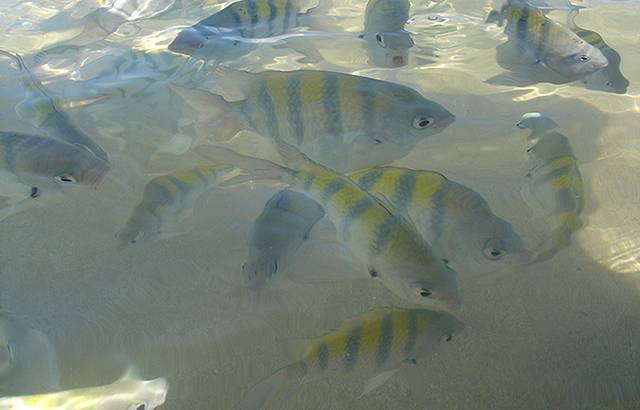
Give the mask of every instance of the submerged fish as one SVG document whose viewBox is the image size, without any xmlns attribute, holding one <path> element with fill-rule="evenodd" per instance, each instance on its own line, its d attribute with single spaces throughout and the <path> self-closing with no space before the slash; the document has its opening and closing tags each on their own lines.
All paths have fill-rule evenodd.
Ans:
<svg viewBox="0 0 640 410">
<path fill-rule="evenodd" d="M 549 237 L 533 250 L 536 252 L 533 262 L 548 260 L 561 250 L 569 246 L 571 242 L 572 235 L 584 225 L 580 217 L 585 202 L 583 181 L 578 168 L 577 160 L 573 154 L 569 141 L 565 136 L 557 132 L 549 131 L 552 121 L 538 113 L 527 113 L 516 126 L 521 129 L 531 129 L 534 144 L 527 150 L 529 155 L 531 168 L 528 174 L 534 187 L 546 188 L 552 192 L 553 204 L 553 210 L 550 214 L 545 216 L 551 226 L 551 232 Z"/>
<path fill-rule="evenodd" d="M 26 394 L 35 391 L 47 391 L 58 388 L 60 377 L 56 351 L 46 335 L 12 313 L 1 311 L 0 316 L 0 396 Z"/>
<path fill-rule="evenodd" d="M 620 70 L 621 57 L 617 51 L 609 46 L 600 35 L 596 32 L 584 29 L 578 26 L 575 22 L 575 18 L 578 13 L 578 9 L 569 14 L 568 22 L 571 30 L 584 40 L 601 51 L 608 61 L 608 66 L 584 77 L 581 81 L 587 89 L 591 89 L 622 94 L 626 93 L 629 83 Z"/>
<path fill-rule="evenodd" d="M 408 364 L 417 364 L 419 360 L 431 354 L 440 343 L 449 342 L 463 330 L 463 324 L 453 316 L 446 313 L 414 309 L 388 308 L 390 309 L 377 309 L 343 322 L 339 328 L 309 342 L 305 352 L 300 359 L 284 367 L 251 388 L 237 407 L 243 410 L 262 408 L 268 400 L 281 390 L 294 389 L 303 383 L 352 371 L 363 370 L 373 375 L 365 387 L 364 395 L 386 382 L 398 370 Z"/>
<path fill-rule="evenodd" d="M 508 42 L 499 48 L 498 61 L 506 68 L 512 70 L 519 68 L 525 70 L 530 67 L 537 68 L 541 66 L 550 70 L 550 82 L 566 82 L 576 80 L 607 66 L 608 62 L 606 57 L 596 48 L 579 37 L 570 30 L 548 18 L 542 11 L 529 5 L 523 0 L 509 0 L 500 12 L 494 10 L 489 16 L 486 22 L 495 21 L 501 23 L 506 19 L 505 33 L 508 37 Z"/>
<path fill-rule="evenodd" d="M 373 195 L 389 201 L 397 211 L 405 214 L 414 222 L 418 231 L 433 248 L 434 252 L 449 261 L 452 267 L 464 275 L 476 275 L 496 271 L 508 266 L 526 262 L 530 254 L 525 248 L 521 239 L 509 223 L 495 215 L 480 194 L 465 186 L 452 181 L 437 172 L 423 171 L 392 167 L 378 167 L 349 174 L 350 178 L 362 188 Z M 270 204 L 281 194 L 276 194 L 265 207 L 261 215 L 254 223 L 248 261 L 254 280 L 264 286 L 278 269 L 284 269 L 286 263 L 302 241 L 302 233 L 292 234 L 275 224 L 281 212 Z M 293 221 L 307 233 L 323 214 L 308 215 L 304 211 L 319 205 L 309 197 L 302 195 L 287 200 L 287 221 Z"/>
<path fill-rule="evenodd" d="M 78 144 L 86 147 L 107 164 L 109 160 L 105 151 L 87 135 L 77 127 L 73 123 L 65 112 L 59 110 L 56 105 L 56 101 L 51 97 L 43 86 L 28 69 L 19 55 L 0 50 L 0 54 L 6 55 L 14 60 L 21 72 L 21 80 L 27 92 L 27 96 L 25 100 L 16 107 L 16 111 L 21 118 L 26 121 L 48 133 L 50 136 L 72 144 Z"/>
<path fill-rule="evenodd" d="M 222 71 L 225 82 L 235 80 L 244 95 L 241 101 L 228 102 L 218 95 L 203 91 L 174 86 L 175 90 L 193 107 L 220 122 L 215 129 L 205 129 L 215 140 L 228 140 L 241 130 L 250 130 L 267 137 L 283 140 L 298 147 L 311 158 L 341 172 L 390 162 L 407 154 L 415 144 L 427 137 L 438 133 L 454 122 L 455 116 L 437 103 L 429 100 L 413 89 L 399 84 L 354 75 L 322 71 L 304 71 L 291 72 L 269 71 L 256 74 L 232 71 Z"/>
<path fill-rule="evenodd" d="M 77 183 L 92 186 L 99 184 L 109 170 L 109 164 L 97 156 L 84 145 L 64 142 L 56 139 L 11 132 L 0 132 L 0 168 L 13 174 L 24 184 L 51 186 L 60 184 Z"/>
<path fill-rule="evenodd" d="M 148 381 L 136 379 L 128 373 L 113 383 L 105 386 L 76 389 L 49 393 L 0 398 L 0 410 L 83 410 L 87 409 L 96 410 L 152 410 L 162 405 L 165 401 L 168 388 L 168 383 L 163 377 Z"/>
<path fill-rule="evenodd" d="M 232 39 L 227 41 L 228 36 L 237 36 L 243 38 L 261 38 L 272 37 L 287 33 L 299 26 L 309 12 L 309 7 L 304 8 L 303 1 L 295 0 L 240 0 L 230 4 L 220 11 L 190 27 L 182 30 L 169 46 L 169 50 L 186 55 L 194 55 L 204 48 L 207 43 L 213 41 L 215 45 L 206 53 L 213 56 L 229 58 L 238 57 L 252 50 L 251 44 Z M 216 41 L 220 36 L 225 37 L 220 41 Z"/>
<path fill-rule="evenodd" d="M 144 190 L 142 200 L 134 210 L 125 227 L 116 235 L 119 248 L 177 234 L 178 224 L 192 213 L 194 205 L 198 198 L 213 187 L 220 175 L 234 168 L 230 166 L 198 166 L 188 170 L 183 170 L 153 178 L 146 186 Z"/>
<path fill-rule="evenodd" d="M 410 34 L 404 29 L 409 17 L 410 4 L 408 0 L 369 0 L 365 11 L 364 24 L 364 32 L 361 36 L 365 41 L 370 64 L 386 67 L 400 67 L 408 64 L 408 51 L 414 44 Z"/>
<path fill-rule="evenodd" d="M 312 227 L 325 215 L 321 206 L 303 194 L 294 191 L 284 190 L 277 193 L 267 202 L 262 213 L 256 220 L 252 231 L 248 254 L 242 268 L 250 288 L 256 290 L 263 288 L 271 278 L 283 268 L 302 243 L 307 237 Z"/>
<path fill-rule="evenodd" d="M 367 269 L 371 277 L 375 277 L 400 298 L 417 304 L 457 310 L 461 303 L 457 282 L 457 273 L 438 256 L 433 253 L 429 245 L 416 230 L 410 221 L 393 211 L 392 207 L 369 194 L 347 177 L 311 161 L 291 145 L 279 143 L 280 152 L 290 169 L 268 161 L 241 155 L 231 150 L 220 147 L 201 147 L 214 161 L 233 164 L 246 174 L 238 177 L 237 182 L 266 179 L 278 181 L 291 189 L 308 195 L 321 205 L 337 231 L 338 238 Z M 233 179 L 223 184 L 234 183 Z"/>
</svg>

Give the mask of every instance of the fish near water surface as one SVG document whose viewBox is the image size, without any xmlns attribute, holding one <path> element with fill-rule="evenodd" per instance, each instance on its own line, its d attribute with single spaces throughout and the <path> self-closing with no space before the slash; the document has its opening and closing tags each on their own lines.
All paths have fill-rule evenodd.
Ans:
<svg viewBox="0 0 640 410">
<path fill-rule="evenodd" d="M 279 272 L 284 269 L 292 256 L 307 237 L 311 229 L 325 214 L 321 206 L 303 194 L 288 190 L 284 190 L 275 194 L 266 204 L 262 212 L 255 222 L 252 231 L 248 254 L 242 268 L 249 287 L 254 290 L 260 290 Z"/>
<path fill-rule="evenodd" d="M 580 216 L 585 206 L 585 195 L 583 181 L 578 166 L 578 162 L 572 151 L 569 141 L 563 134 L 551 130 L 550 119 L 537 113 L 527 113 L 516 126 L 521 129 L 531 129 L 533 138 L 529 139 L 534 143 L 527 150 L 531 167 L 528 176 L 534 189 L 544 189 L 552 193 L 553 208 L 549 214 L 544 216 L 551 227 L 550 236 L 534 249 L 536 254 L 532 262 L 548 260 L 561 250 L 569 246 L 571 242 L 572 235 L 584 225 Z"/>
<path fill-rule="evenodd" d="M 148 381 L 135 378 L 128 373 L 118 380 L 111 384 L 98 387 L 82 388 L 57 392 L 0 398 L 0 410 L 137 410 L 152 410 L 157 408 L 165 402 L 168 386 L 167 382 L 163 377 Z"/>
<path fill-rule="evenodd" d="M 463 330 L 463 324 L 453 316 L 443 312 L 414 309 L 389 308 L 373 310 L 360 316 L 344 321 L 339 328 L 309 342 L 305 351 L 298 360 L 279 370 L 254 386 L 249 390 L 238 406 L 240 410 L 258 409 L 263 408 L 267 401 L 280 391 L 294 388 L 303 383 L 354 371 L 363 370 L 373 375 L 365 388 L 364 395 L 385 382 L 398 370 L 408 364 L 420 364 L 422 359 L 434 351 L 439 344 L 451 342 L 454 336 Z"/>
<path fill-rule="evenodd" d="M 513 70 L 544 67 L 550 70 L 549 81 L 557 83 L 574 81 L 607 66 L 608 62 L 602 52 L 568 29 L 549 18 L 540 10 L 531 6 L 523 0 L 509 0 L 507 4 L 502 7 L 501 11 L 494 11 L 487 17 L 487 22 L 496 21 L 500 24 L 506 19 L 505 33 L 508 37 L 508 42 L 498 48 L 498 60 L 505 68 Z"/>
<path fill-rule="evenodd" d="M 28 69 L 20 55 L 0 50 L 1 54 L 13 59 L 21 73 L 21 80 L 27 94 L 26 99 L 16 107 L 16 111 L 21 118 L 36 127 L 46 132 L 50 136 L 72 144 L 84 145 L 107 164 L 110 162 L 107 153 L 96 143 L 73 123 L 66 113 L 58 109 L 55 101 L 40 82 Z"/>
<path fill-rule="evenodd" d="M 193 168 L 155 177 L 146 186 L 143 193 L 141 202 L 135 207 L 131 216 L 122 230 L 116 235 L 119 249 L 129 245 L 138 244 L 178 233 L 178 224 L 185 219 L 192 213 L 195 202 L 206 192 L 215 186 L 220 176 L 234 168 L 230 166 L 198 166 Z"/>
<path fill-rule="evenodd" d="M 364 22 L 364 31 L 360 37 L 365 41 L 370 64 L 386 67 L 400 67 L 408 64 L 408 51 L 414 44 L 410 34 L 404 29 L 409 17 L 410 4 L 408 0 L 369 0 L 365 11 Z"/>
<path fill-rule="evenodd" d="M 395 210 L 408 216 L 415 224 L 417 230 L 433 248 L 435 253 L 448 260 L 453 268 L 464 276 L 478 275 L 525 263 L 531 255 L 525 248 L 521 239 L 508 222 L 495 215 L 488 204 L 480 194 L 465 186 L 457 183 L 436 172 L 415 170 L 388 166 L 356 171 L 348 176 L 369 194 L 388 200 Z M 281 211 L 271 206 L 281 193 L 277 193 L 269 202 L 254 223 L 247 261 L 253 280 L 249 283 L 259 283 L 262 288 L 273 278 L 275 272 L 286 269 L 286 263 L 304 239 L 301 231 L 296 235 L 281 227 L 279 218 Z M 286 219 L 304 228 L 307 233 L 323 215 L 319 214 L 308 215 L 301 211 L 320 206 L 308 196 L 288 197 Z"/>
<path fill-rule="evenodd" d="M 44 333 L 32 326 L 23 319 L 12 313 L 5 311 L 0 311 L 0 396 L 28 394 L 34 391 L 46 391 L 59 388 L 60 377 L 56 351 L 49 339 Z"/>
<path fill-rule="evenodd" d="M 349 249 L 354 257 L 364 265 L 370 276 L 378 280 L 399 297 L 412 303 L 439 308 L 457 310 L 461 304 L 457 281 L 457 273 L 446 264 L 430 247 L 407 219 L 394 212 L 393 208 L 370 195 L 347 177 L 311 161 L 294 147 L 279 142 L 279 150 L 290 169 L 265 160 L 244 156 L 223 147 L 201 146 L 200 152 L 219 163 L 233 164 L 245 174 L 238 177 L 235 182 L 244 182 L 250 180 L 275 180 L 293 190 L 307 195 L 323 206 L 324 211 L 336 228 L 339 241 Z M 235 183 L 233 179 L 222 184 Z"/>
<path fill-rule="evenodd" d="M 224 70 L 221 74 L 221 81 L 237 83 L 245 98 L 230 103 L 218 95 L 204 91 L 176 86 L 172 87 L 186 102 L 209 118 L 215 119 L 217 127 L 207 126 L 203 132 L 217 140 L 228 140 L 242 130 L 249 130 L 276 140 L 282 140 L 297 147 L 312 159 L 341 172 L 388 163 L 404 156 L 420 141 L 443 130 L 455 121 L 455 116 L 439 104 L 424 97 L 414 89 L 395 83 L 342 73 L 306 70 L 291 72 L 269 71 L 256 74 Z"/>
</svg>

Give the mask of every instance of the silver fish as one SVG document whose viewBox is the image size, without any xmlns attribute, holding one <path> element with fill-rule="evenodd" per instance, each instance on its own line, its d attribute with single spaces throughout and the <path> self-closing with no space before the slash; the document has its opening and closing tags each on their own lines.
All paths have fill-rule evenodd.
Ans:
<svg viewBox="0 0 640 410">
<path fill-rule="evenodd" d="M 408 51 L 414 44 L 411 35 L 404 29 L 409 16 L 410 4 L 408 0 L 369 0 L 365 11 L 364 28 L 364 33 L 360 36 L 365 42 L 370 64 L 385 67 L 400 67 L 408 64 Z"/>
</svg>

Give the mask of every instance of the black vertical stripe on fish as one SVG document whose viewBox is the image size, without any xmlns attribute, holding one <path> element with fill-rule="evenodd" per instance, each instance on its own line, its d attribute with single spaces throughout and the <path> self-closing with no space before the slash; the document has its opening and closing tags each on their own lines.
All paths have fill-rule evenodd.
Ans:
<svg viewBox="0 0 640 410">
<path fill-rule="evenodd" d="M 549 22 L 545 21 L 541 25 L 538 42 L 538 47 L 537 47 L 535 56 L 539 62 L 541 61 L 546 53 L 548 39 L 549 29 L 550 31 L 550 26 Z"/>
<path fill-rule="evenodd" d="M 263 108 L 266 116 L 267 126 L 269 129 L 270 134 L 273 138 L 278 139 L 280 138 L 280 135 L 278 123 L 272 98 L 268 91 L 267 87 L 267 83 L 265 79 L 261 79 L 261 87 L 258 96 L 259 101 Z"/>
<path fill-rule="evenodd" d="M 243 100 L 240 104 L 240 112 L 247 123 L 252 130 L 255 131 L 257 130 L 255 121 L 254 121 L 252 116 L 251 114 L 252 110 L 251 107 L 251 103 L 254 102 L 250 99 L 245 99 L 247 100 Z"/>
<path fill-rule="evenodd" d="M 294 134 L 299 147 L 302 143 L 304 138 L 305 129 L 301 114 L 301 100 L 300 73 L 294 73 L 288 78 L 287 83 L 288 118 L 293 127 Z"/>
<path fill-rule="evenodd" d="M 391 349 L 393 338 L 393 325 L 392 316 L 390 312 L 386 312 L 381 323 L 381 331 L 380 338 L 378 344 L 378 348 L 376 356 L 376 363 L 378 367 L 382 367 L 388 359 Z"/>
<path fill-rule="evenodd" d="M 240 16 L 232 5 L 232 6 L 228 8 L 230 14 L 234 22 L 235 26 L 239 31 L 241 35 L 241 36 L 246 37 L 243 29 L 242 28 L 243 25 L 242 20 Z"/>
<path fill-rule="evenodd" d="M 405 171 L 399 179 L 394 192 L 394 204 L 397 210 L 401 212 L 405 212 L 411 202 L 414 188 L 417 180 L 415 173 L 410 171 Z"/>
<path fill-rule="evenodd" d="M 202 183 L 205 187 L 208 186 L 209 182 L 208 178 L 197 168 L 194 168 L 192 172 L 197 178 L 201 180 Z"/>
<path fill-rule="evenodd" d="M 327 368 L 328 364 L 328 357 L 329 353 L 328 351 L 328 347 L 326 343 L 321 343 L 317 351 L 317 361 L 319 370 L 323 371 Z"/>
<path fill-rule="evenodd" d="M 378 253 L 382 251 L 386 245 L 386 244 L 389 239 L 393 229 L 398 222 L 391 214 L 387 214 L 385 220 L 378 226 L 376 234 L 375 239 L 372 245 L 372 249 L 374 253 Z"/>
<path fill-rule="evenodd" d="M 285 7 L 283 23 L 283 33 L 287 32 L 290 27 L 290 19 L 292 11 L 292 6 L 291 1 L 293 0 L 287 0 Z"/>
<path fill-rule="evenodd" d="M 304 180 L 303 185 L 303 189 L 306 191 L 308 191 L 313 183 L 316 177 L 313 173 L 308 173 Z"/>
<path fill-rule="evenodd" d="M 368 172 L 358 179 L 357 183 L 362 189 L 366 191 L 370 191 L 371 189 L 383 174 L 383 169 L 377 168 Z"/>
<path fill-rule="evenodd" d="M 255 0 L 247 0 L 247 6 L 248 10 L 247 10 L 250 20 L 251 34 L 247 37 L 254 37 L 255 33 L 255 29 L 258 24 L 258 13 L 257 6 L 255 2 Z"/>
<path fill-rule="evenodd" d="M 339 179 L 336 180 L 332 181 L 325 186 L 321 195 L 321 199 L 322 203 L 326 206 L 329 201 L 330 201 L 331 197 L 343 187 L 345 186 L 345 181 Z"/>
<path fill-rule="evenodd" d="M 359 325 L 352 330 L 347 336 L 347 339 L 345 344 L 344 365 L 346 370 L 351 370 L 357 363 L 361 340 L 363 329 L 362 325 Z"/>
<path fill-rule="evenodd" d="M 276 1 L 274 0 L 268 0 L 267 4 L 268 4 L 270 12 L 268 22 L 267 21 L 268 27 L 268 31 L 267 35 L 272 36 L 276 35 L 275 31 L 274 30 L 274 23 L 278 13 L 277 6 L 274 2 Z"/>
<path fill-rule="evenodd" d="M 434 194 L 432 199 L 434 211 L 431 218 L 431 227 L 433 234 L 435 238 L 442 238 L 444 230 L 444 223 L 446 211 L 446 208 L 444 204 L 444 200 L 446 195 L 449 190 L 446 185 L 442 184 Z"/>
<path fill-rule="evenodd" d="M 181 194 L 181 198 L 185 198 L 189 193 L 190 189 L 190 186 L 184 182 L 178 179 L 172 175 L 166 175 L 166 179 L 172 183 L 180 192 Z"/>
<path fill-rule="evenodd" d="M 524 43 L 527 39 L 528 22 L 529 12 L 528 8 L 525 6 L 521 8 L 521 15 L 517 22 L 517 38 Z"/>
<path fill-rule="evenodd" d="M 359 80 L 358 90 L 361 98 L 361 108 L 363 124 L 365 134 L 370 136 L 375 135 L 375 101 L 375 95 L 371 92 L 370 79 L 365 77 L 360 77 Z"/>
<path fill-rule="evenodd" d="M 417 336 L 417 320 L 415 312 L 416 311 L 410 310 L 408 311 L 407 332 L 407 338 L 405 343 L 404 350 L 407 357 L 412 354 L 414 350 L 416 344 Z"/>
<path fill-rule="evenodd" d="M 326 116 L 325 127 L 327 134 L 332 135 L 341 135 L 343 129 L 342 125 L 341 106 L 339 91 L 339 81 L 338 77 L 335 73 L 327 72 L 322 75 L 323 89 L 323 96 L 324 94 L 323 105 L 324 111 Z"/>
<path fill-rule="evenodd" d="M 342 229 L 346 234 L 350 228 L 351 224 L 358 220 L 361 215 L 374 204 L 374 201 L 368 197 L 365 197 L 349 208 L 344 218 Z"/>
<path fill-rule="evenodd" d="M 163 185 L 156 182 L 152 180 L 147 187 L 150 191 L 154 191 L 158 196 L 162 198 L 162 204 L 170 205 L 175 203 L 174 197 L 169 189 Z"/>
</svg>

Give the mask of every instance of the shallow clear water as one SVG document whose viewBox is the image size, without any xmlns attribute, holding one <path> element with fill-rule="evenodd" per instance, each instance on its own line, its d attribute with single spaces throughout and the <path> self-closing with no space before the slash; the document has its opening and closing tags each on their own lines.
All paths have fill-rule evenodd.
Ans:
<svg viewBox="0 0 640 410">
<path fill-rule="evenodd" d="M 166 50 L 179 31 L 222 9 L 226 2 L 161 0 L 141 8 L 112 34 L 77 37 L 79 19 L 101 5 L 91 1 L 0 1 L 0 48 L 21 54 L 30 70 L 65 108 L 69 118 L 109 154 L 112 170 L 97 188 L 76 185 L 48 194 L 3 220 L 0 241 L 0 307 L 22 317 L 48 337 L 56 351 L 62 389 L 110 384 L 131 364 L 143 378 L 165 377 L 170 385 L 164 409 L 232 409 L 251 385 L 291 362 L 291 341 L 321 336 L 345 320 L 375 307 L 409 306 L 363 272 L 362 266 L 331 237 L 329 222 L 303 244 L 287 268 L 259 295 L 247 288 L 241 268 L 248 249 L 253 222 L 278 187 L 264 181 L 211 190 L 197 202 L 192 217 L 182 222 L 176 236 L 118 250 L 115 236 L 140 200 L 145 185 L 151 177 L 204 163 L 192 148 L 216 130 L 168 86 L 171 81 L 194 83 L 206 90 L 216 79 L 216 72 L 186 65 L 187 57 Z M 435 2 L 412 1 L 408 29 L 415 43 L 407 67 L 391 69 L 370 66 L 363 50 L 346 41 L 321 38 L 313 42 L 323 59 L 315 64 L 300 63 L 300 54 L 288 49 L 263 48 L 223 64 L 246 71 L 316 69 L 350 73 L 409 85 L 456 115 L 456 121 L 442 132 L 424 139 L 393 165 L 437 171 L 483 195 L 495 214 L 510 222 L 528 246 L 539 242 L 549 231 L 537 218 L 524 188 L 528 183 L 525 132 L 512 128 L 525 112 L 540 112 L 554 119 L 570 142 L 585 185 L 584 227 L 575 233 L 571 245 L 544 262 L 482 274 L 459 274 L 464 309 L 454 314 L 466 324 L 463 333 L 413 366 L 405 366 L 381 388 L 359 398 L 368 374 L 353 373 L 305 383 L 289 396 L 274 399 L 268 408 L 315 409 L 460 409 L 533 408 L 630 409 L 640 407 L 640 212 L 637 205 L 640 198 L 640 69 L 640 3 L 633 1 L 586 1 L 575 22 L 599 34 L 621 55 L 621 70 L 631 83 L 624 95 L 590 90 L 579 85 L 539 83 L 522 87 L 491 85 L 484 81 L 505 71 L 496 63 L 496 47 L 507 40 L 501 28 L 483 22 L 496 3 L 452 0 Z M 0 128 L 42 136 L 42 132 L 19 116 L 14 108 L 26 97 L 19 73 L 8 58 L 0 57 Z M 332 29 L 359 34 L 366 1 L 335 0 L 330 9 Z M 234 140 L 235 148 L 249 155 L 278 159 L 265 138 L 247 132 Z"/>
</svg>

